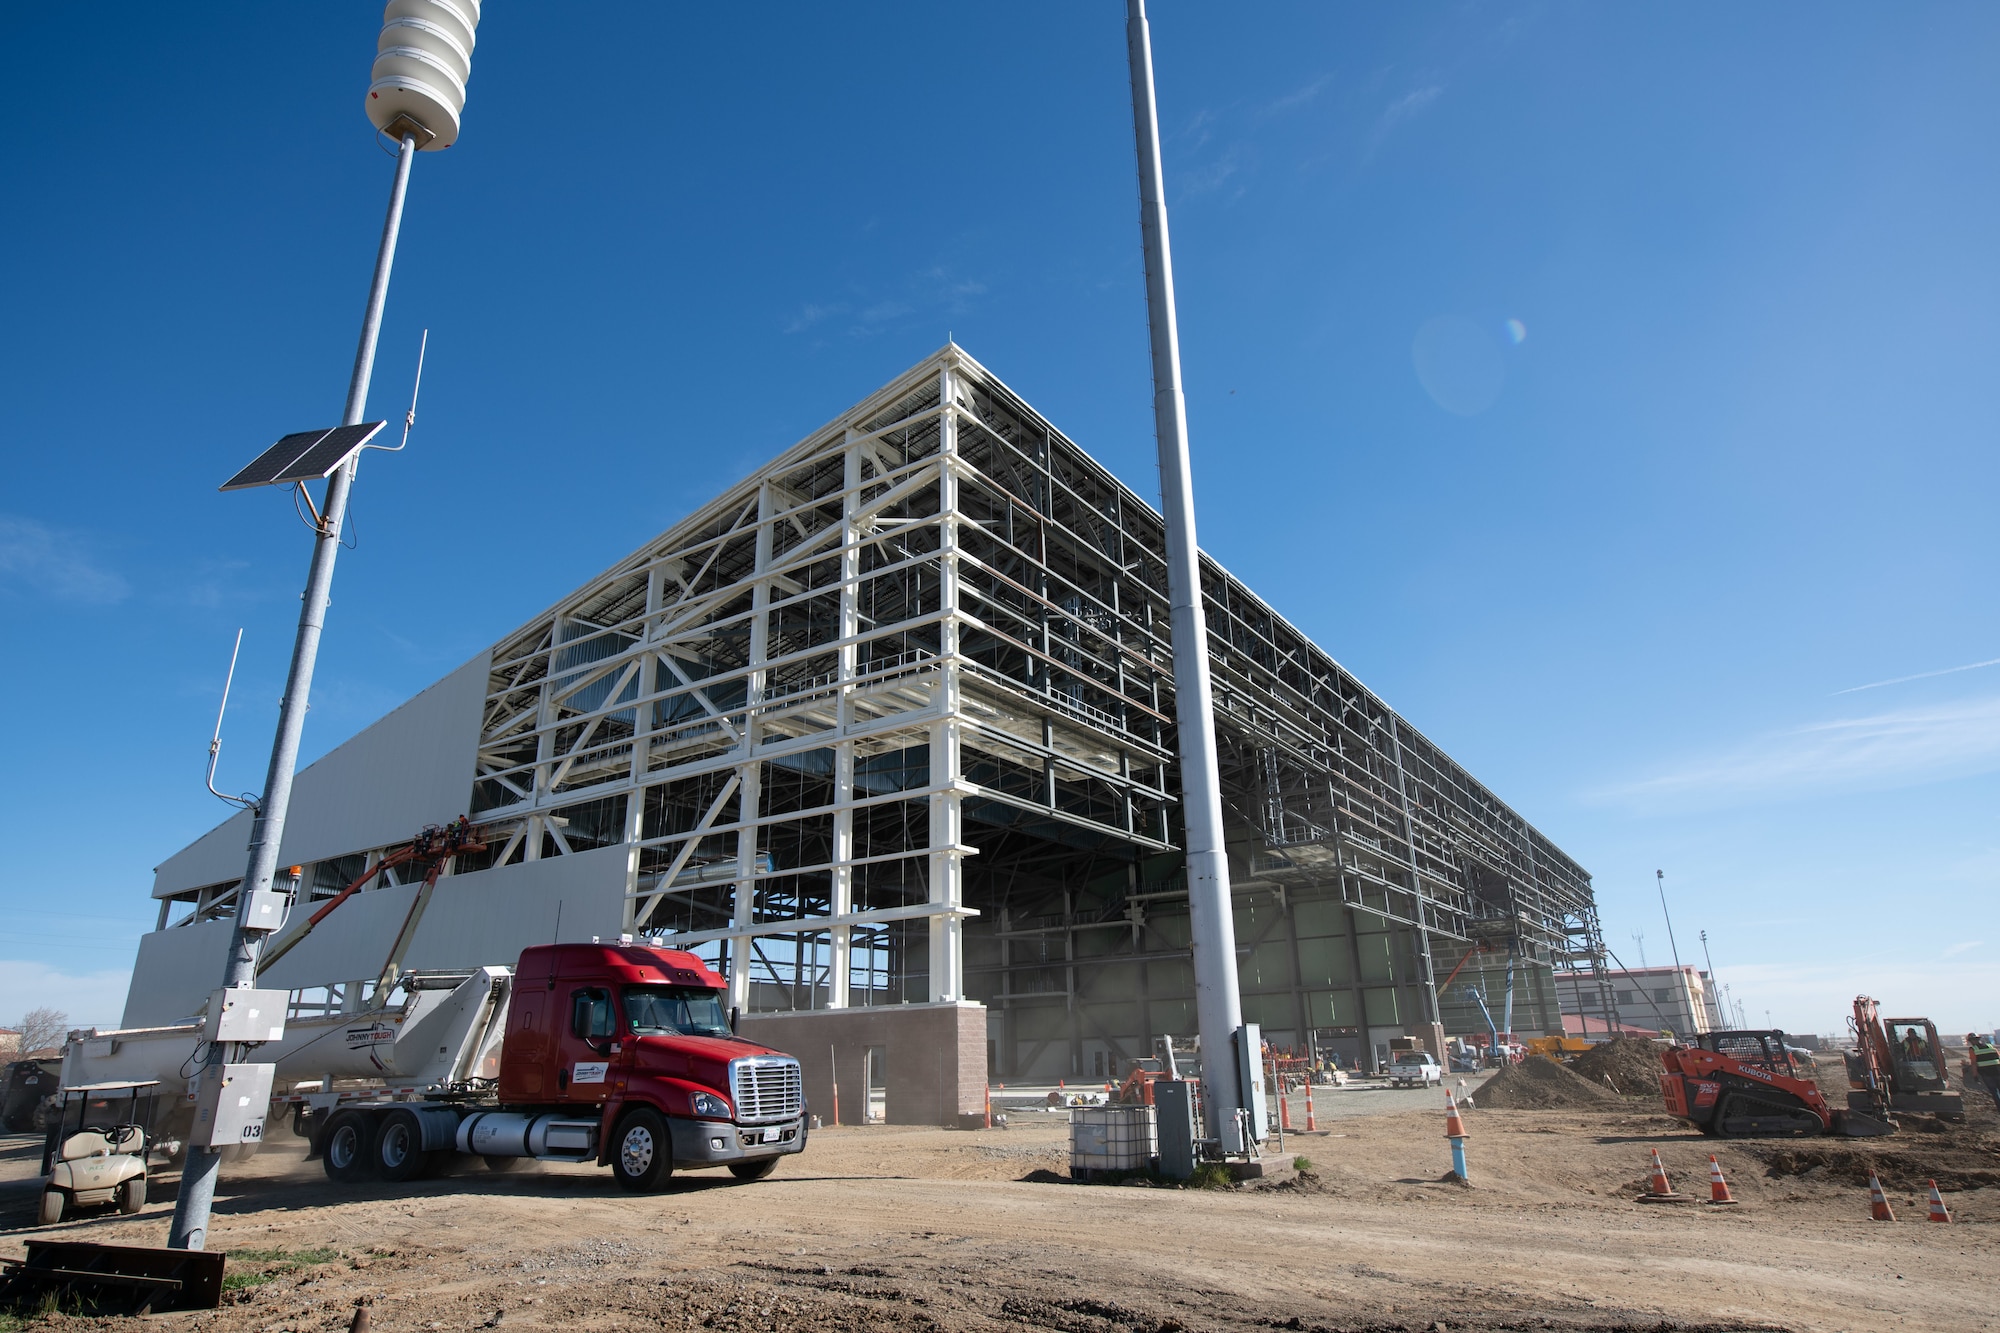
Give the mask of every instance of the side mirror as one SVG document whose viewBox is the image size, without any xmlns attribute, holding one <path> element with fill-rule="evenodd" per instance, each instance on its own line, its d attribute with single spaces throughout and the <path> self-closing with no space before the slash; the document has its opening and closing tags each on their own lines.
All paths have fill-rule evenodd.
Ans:
<svg viewBox="0 0 2000 1333">
<path fill-rule="evenodd" d="M 728 1023 L 730 1031 L 735 1035 L 738 1031 L 741 1011 L 740 1006 L 732 1006 L 729 1012 Z"/>
</svg>

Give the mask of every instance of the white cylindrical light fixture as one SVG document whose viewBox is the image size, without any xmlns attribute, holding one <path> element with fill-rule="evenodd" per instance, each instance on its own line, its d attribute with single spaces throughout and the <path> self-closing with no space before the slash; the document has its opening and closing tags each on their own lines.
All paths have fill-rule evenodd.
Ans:
<svg viewBox="0 0 2000 1333">
<path fill-rule="evenodd" d="M 366 100 L 367 117 L 378 130 L 402 137 L 395 127 L 399 119 L 414 123 L 423 133 L 417 135 L 420 150 L 438 150 L 450 147 L 458 137 L 480 10 L 480 0 L 392 0 L 387 4 Z"/>
</svg>

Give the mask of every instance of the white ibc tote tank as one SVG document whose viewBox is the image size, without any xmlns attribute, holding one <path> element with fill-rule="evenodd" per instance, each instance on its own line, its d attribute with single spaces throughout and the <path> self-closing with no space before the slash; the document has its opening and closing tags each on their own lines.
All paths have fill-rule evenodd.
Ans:
<svg viewBox="0 0 2000 1333">
<path fill-rule="evenodd" d="M 366 100 L 367 116 L 378 130 L 388 131 L 399 116 L 406 116 L 434 136 L 417 147 L 435 151 L 451 146 L 458 135 L 480 11 L 480 0 L 392 0 L 387 4 Z"/>
</svg>

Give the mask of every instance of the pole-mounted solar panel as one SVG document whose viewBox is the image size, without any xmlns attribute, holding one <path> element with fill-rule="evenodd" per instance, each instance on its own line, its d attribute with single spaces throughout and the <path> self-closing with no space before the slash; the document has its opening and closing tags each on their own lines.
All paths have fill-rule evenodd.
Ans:
<svg viewBox="0 0 2000 1333">
<path fill-rule="evenodd" d="M 367 443 L 386 425 L 385 420 L 291 434 L 283 437 L 218 488 L 227 491 L 324 479 Z"/>
</svg>

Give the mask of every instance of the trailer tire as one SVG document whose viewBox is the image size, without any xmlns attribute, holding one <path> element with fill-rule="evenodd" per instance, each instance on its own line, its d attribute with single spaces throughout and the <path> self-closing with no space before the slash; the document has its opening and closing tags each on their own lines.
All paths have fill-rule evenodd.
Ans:
<svg viewBox="0 0 2000 1333">
<path fill-rule="evenodd" d="M 510 1172 L 518 1168 L 525 1159 L 511 1156 L 483 1156 L 481 1160 L 489 1171 L 497 1174 Z"/>
<path fill-rule="evenodd" d="M 633 1192 L 646 1193 L 658 1191 L 664 1187 L 672 1171 L 671 1140 L 664 1119 L 649 1107 L 639 1107 L 632 1110 L 621 1119 L 615 1131 L 611 1156 L 614 1175 L 621 1187 Z"/>
<path fill-rule="evenodd" d="M 328 1123 L 322 1139 L 323 1168 L 330 1179 L 343 1184 L 362 1183 L 370 1178 L 372 1137 L 367 1118 L 356 1112 L 337 1112 Z"/>
<path fill-rule="evenodd" d="M 749 1183 L 765 1179 L 775 1171 L 778 1161 L 776 1157 L 756 1161 L 733 1163 L 728 1168 L 733 1177 L 740 1183 Z"/>
<path fill-rule="evenodd" d="M 420 1178 L 427 1173 L 433 1163 L 433 1154 L 422 1148 L 422 1126 L 415 1114 L 407 1110 L 393 1110 L 379 1118 L 371 1146 L 373 1165 L 380 1179 L 393 1182 L 404 1182 Z"/>
<path fill-rule="evenodd" d="M 66 1203 L 66 1197 L 61 1190 L 51 1188 L 44 1191 L 40 1200 L 38 1215 L 38 1224 L 43 1226 L 56 1225 L 62 1221 Z"/>
</svg>

